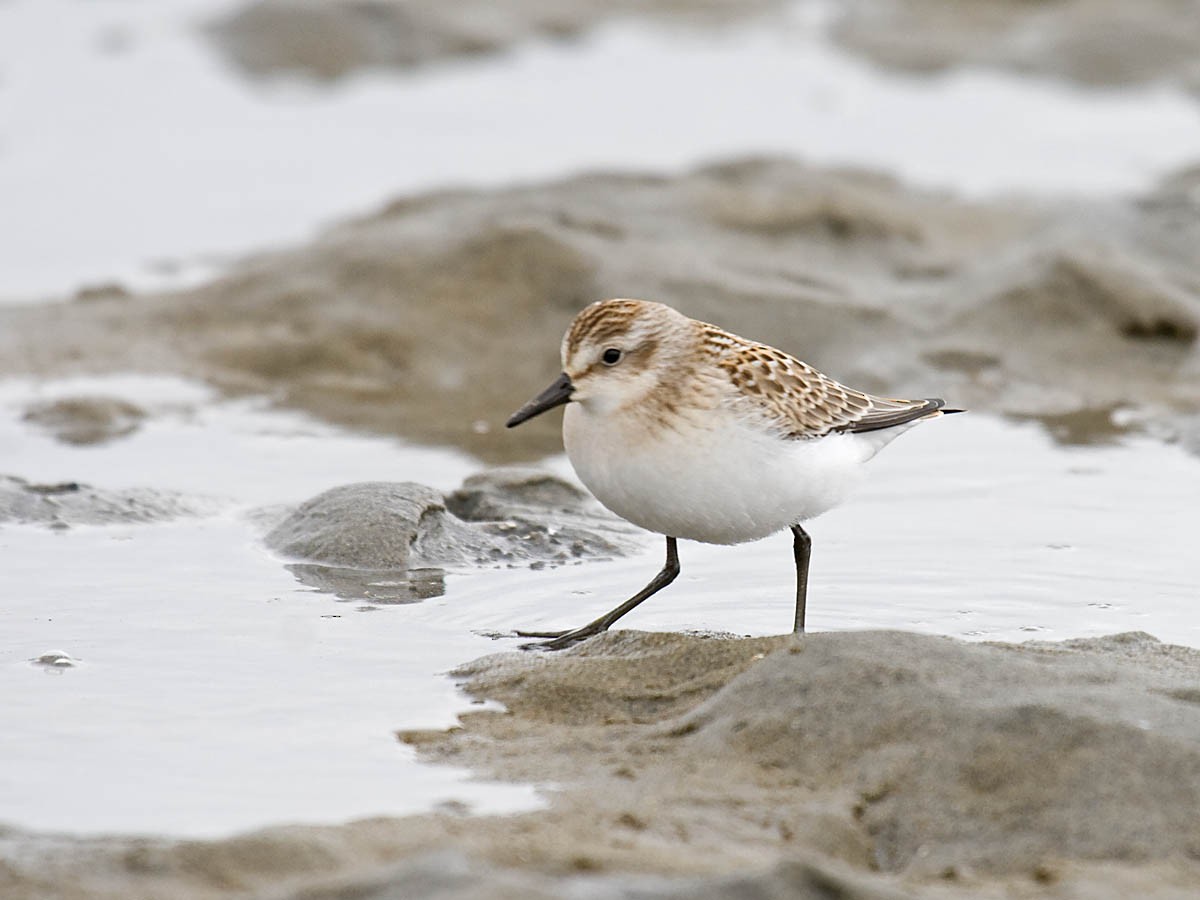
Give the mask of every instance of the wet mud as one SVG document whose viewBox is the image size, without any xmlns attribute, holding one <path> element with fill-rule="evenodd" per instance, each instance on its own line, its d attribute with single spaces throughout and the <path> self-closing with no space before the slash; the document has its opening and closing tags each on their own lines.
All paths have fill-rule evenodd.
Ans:
<svg viewBox="0 0 1200 900">
<path fill-rule="evenodd" d="M 1200 92 L 1200 10 L 1190 4 L 1163 0 L 1134 4 L 1111 0 L 1067 0 L 1063 2 L 1032 2 L 1012 0 L 946 4 L 930 0 L 855 0 L 834 23 L 833 35 L 842 45 L 879 63 L 911 71 L 926 72 L 966 65 L 984 66 L 1069 80 L 1083 84 L 1103 86 L 1162 83 Z"/>
<path fill-rule="evenodd" d="M 571 39 L 606 21 L 623 18 L 704 25 L 727 23 L 783 4 L 776 0 L 667 0 L 654 3 L 602 0 L 574 0 L 570 3 L 523 0 L 498 6 L 485 0 L 446 4 L 431 0 L 352 0 L 346 2 L 255 0 L 210 23 L 206 29 L 220 53 L 232 66 L 249 76 L 301 75 L 322 80 L 335 79 L 362 69 L 386 67 L 409 68 L 451 59 L 501 52 L 532 38 Z"/>
<path fill-rule="evenodd" d="M 448 494 L 415 482 L 369 482 L 344 485 L 326 491 L 290 511 L 270 510 L 271 517 L 279 519 L 264 536 L 266 546 L 287 559 L 304 561 L 287 566 L 299 580 L 344 599 L 359 598 L 385 602 L 406 602 L 443 594 L 442 566 L 552 565 L 581 560 L 626 555 L 641 547 L 640 531 L 607 511 L 575 485 L 542 471 L 514 467 L 493 469 L 469 477 L 461 488 Z"/>
<path fill-rule="evenodd" d="M 490 565 L 530 561 L 558 563 L 585 557 L 609 557 L 627 554 L 639 546 L 638 529 L 608 512 L 582 490 L 563 479 L 538 470 L 511 467 L 488 470 L 469 477 L 461 488 L 446 495 L 422 484 L 377 482 L 337 486 L 302 504 L 266 534 L 266 545 L 287 556 L 336 565 L 371 567 L 395 567 L 445 565 Z"/>
<path fill-rule="evenodd" d="M 926 0 L 857 0 L 842 5 L 807 4 L 818 11 L 835 42 L 875 63 L 910 72 L 924 73 L 966 66 L 986 67 L 1060 79 L 1092 87 L 1160 83 L 1200 92 L 1200 12 L 1193 5 L 1169 0 L 1134 4 L 1113 0 L 1060 0 L 1051 3 L 1008 0 L 950 4 Z M 205 30 L 216 49 L 235 69 L 254 79 L 290 74 L 327 81 L 377 67 L 407 68 L 504 51 L 532 39 L 562 40 L 578 37 L 603 24 L 621 19 L 712 29 L 806 5 L 773 1 L 673 0 L 655 3 L 607 3 L 585 0 L 565 3 L 525 0 L 498 8 L 483 1 L 445 5 L 427 0 L 352 0 L 348 2 L 255 0 L 208 24 Z"/>
<path fill-rule="evenodd" d="M 692 315 L 780 346 L 853 386 L 891 396 L 943 396 L 955 405 L 1049 422 L 1095 423 L 1100 434 L 1141 429 L 1172 439 L 1189 433 L 1200 411 L 1200 256 L 1200 196 L 1185 174 L 1134 200 L 972 202 L 909 188 L 885 176 L 771 160 L 745 160 L 674 177 L 598 175 L 505 190 L 442 192 L 396 201 L 377 213 L 335 228 L 307 247 L 251 258 L 211 284 L 183 292 L 0 310 L 0 372 L 12 374 L 126 370 L 175 373 L 202 378 L 230 393 L 258 393 L 345 426 L 463 448 L 493 462 L 529 459 L 560 448 L 554 416 L 499 435 L 507 415 L 556 375 L 560 334 L 577 309 L 598 297 L 635 296 L 667 302 Z"/>
<path fill-rule="evenodd" d="M 1200 653 L 1136 633 L 1058 643 L 985 645 L 897 632 L 866 632 L 748 639 L 614 631 L 562 654 L 506 653 L 475 661 L 456 672 L 471 695 L 503 703 L 506 711 L 468 712 L 451 731 L 402 732 L 398 737 L 432 760 L 472 765 L 488 775 L 554 785 L 545 809 L 513 816 L 464 818 L 450 811 L 404 819 L 367 820 L 339 828 L 275 828 L 224 841 L 68 840 L 8 833 L 5 860 L 6 897 L 253 897 L 772 896 L 869 898 L 934 897 L 1178 897 L 1200 881 L 1200 796 Z"/>
<path fill-rule="evenodd" d="M 24 413 L 23 419 L 37 426 L 64 443 L 83 446 L 105 443 L 131 434 L 139 428 L 147 415 L 146 411 L 122 398 L 106 396 L 75 396 L 33 403 Z"/>
<path fill-rule="evenodd" d="M 152 488 L 109 489 L 76 482 L 36 483 L 20 477 L 0 475 L 0 523 L 33 524 L 62 530 L 76 525 L 106 525 L 160 522 L 182 517 L 210 514 L 220 508 L 220 503 L 210 498 L 189 497 L 178 493 Z"/>
<path fill-rule="evenodd" d="M 986 645 L 912 634 L 869 632 L 752 638 L 619 631 L 560 654 L 498 654 L 456 672 L 470 696 L 504 706 L 464 714 L 457 729 L 397 733 L 429 762 L 468 766 L 485 777 L 546 785 L 546 808 L 509 816 L 469 816 L 461 809 L 327 826 L 280 826 L 216 841 L 64 836 L 0 828 L 0 894 L 13 898 L 663 897 L 1054 898 L 1194 897 L 1200 878 L 1200 655 L 1138 633 L 1052 644 Z M 198 377 L 229 395 L 258 395 L 350 428 L 465 449 L 492 463 L 529 460 L 561 449 L 554 416 L 501 434 L 506 416 L 556 375 L 560 333 L 580 306 L 604 296 L 645 296 L 792 352 L 851 385 L 890 396 L 944 396 L 954 405 L 1039 421 L 1063 443 L 1106 443 L 1136 430 L 1200 450 L 1200 176 L 1184 170 L 1142 196 L 1114 199 L 963 199 L 910 187 L 882 174 L 746 158 L 674 176 L 596 174 L 499 190 L 445 191 L 398 199 L 305 245 L 248 258 L 199 288 L 143 295 L 112 284 L 58 304 L 0 309 L 0 375 L 142 372 Z M 346 600 L 404 604 L 444 592 L 443 565 L 535 565 L 628 552 L 633 538 L 560 480 L 494 471 L 447 494 L 413 483 L 346 484 L 298 506 L 260 514 L 266 542 L 299 580 Z M 1200 39 L 1192 10 L 1172 4 L 861 2 L 832 18 L 834 40 L 876 62 L 918 72 L 977 64 L 1100 85 L 1159 82 L 1196 89 Z M 478 4 L 254 2 L 209 29 L 219 49 L 244 73 L 334 79 L 371 66 L 409 66 L 503 50 L 532 37 L 573 37 L 616 14 L 719 23 L 778 5 L 713 2 L 654 5 L 524 3 L 484 17 Z M 209 509 L 193 496 L 0 478 L 0 521 L 65 527 L 165 520 Z M 143 427 L 142 410 L 117 398 L 92 396 L 28 407 L 25 421 L 60 442 L 83 446 L 117 441 Z"/>
</svg>

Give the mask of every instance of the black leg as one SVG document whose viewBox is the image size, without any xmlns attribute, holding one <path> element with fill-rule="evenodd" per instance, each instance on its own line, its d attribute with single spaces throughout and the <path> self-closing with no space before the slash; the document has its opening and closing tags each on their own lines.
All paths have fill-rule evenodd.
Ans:
<svg viewBox="0 0 1200 900">
<path fill-rule="evenodd" d="M 563 632 L 531 632 L 517 631 L 516 635 L 524 637 L 547 637 L 552 639 L 540 644 L 523 645 L 527 649 L 536 648 L 550 650 L 562 649 L 608 629 L 616 621 L 652 595 L 668 585 L 676 578 L 680 571 L 676 538 L 666 537 L 666 561 L 661 571 L 639 592 L 616 608 L 590 623 L 574 630 Z"/>
<path fill-rule="evenodd" d="M 803 633 L 805 629 L 805 617 L 807 586 L 811 551 L 811 539 L 801 526 L 797 524 L 791 527 L 794 537 L 794 551 L 797 581 L 796 586 L 796 603 L 794 625 L 794 633 Z"/>
</svg>

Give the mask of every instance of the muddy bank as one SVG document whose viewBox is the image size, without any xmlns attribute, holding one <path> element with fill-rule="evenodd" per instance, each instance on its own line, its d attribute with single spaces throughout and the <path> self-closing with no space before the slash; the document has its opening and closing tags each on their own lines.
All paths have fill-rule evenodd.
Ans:
<svg viewBox="0 0 1200 900">
<path fill-rule="evenodd" d="M 470 477 L 459 490 L 446 495 L 428 486 L 413 482 L 365 482 L 335 487 L 305 502 L 282 518 L 266 535 L 265 542 L 272 550 L 291 558 L 337 566 L 402 570 L 412 566 L 510 564 L 516 562 L 560 563 L 576 559 L 625 555 L 639 546 L 636 529 L 607 511 L 580 489 L 562 479 L 534 469 L 494 469 Z"/>
<path fill-rule="evenodd" d="M 1172 0 L 1133 4 L 1114 0 L 1063 0 L 1059 3 L 1004 0 L 951 4 L 919 0 L 856 0 L 830 11 L 830 36 L 843 47 L 880 64 L 912 72 L 931 72 L 963 66 L 982 66 L 1060 78 L 1087 85 L 1114 86 L 1163 82 L 1200 92 L 1200 9 Z M 482 0 L 447 5 L 427 0 L 308 0 L 300 3 L 277 0 L 256 0 L 209 24 L 205 31 L 226 61 L 252 78 L 283 74 L 333 80 L 359 70 L 384 67 L 410 68 L 444 60 L 500 52 L 532 39 L 569 39 L 616 18 L 711 28 L 725 26 L 790 6 L 780 0 L 668 0 L 656 3 L 524 0 L 499 8 Z"/>
<path fill-rule="evenodd" d="M 1134 4 L 1115 0 L 1056 0 L 1052 3 L 1023 0 L 984 0 L 968 3 L 941 3 L 934 0 L 855 0 L 834 20 L 833 35 L 843 46 L 882 64 L 920 72 L 966 65 L 991 67 L 1068 79 L 1089 85 L 1115 86 L 1156 82 L 1171 83 L 1200 92 L 1200 10 L 1193 4 L 1162 0 Z"/>
<path fill-rule="evenodd" d="M 86 395 L 65 397 L 50 401 L 41 401 L 30 404 L 22 418 L 33 424 L 63 443 L 84 446 L 107 443 L 129 435 L 136 431 L 147 417 L 147 412 L 136 405 L 119 397 Z"/>
<path fill-rule="evenodd" d="M 504 703 L 508 712 L 471 712 L 450 732 L 404 732 L 399 736 L 431 759 L 470 765 L 491 776 L 557 784 L 546 809 L 510 817 L 463 817 L 453 812 L 324 828 L 275 828 L 226 841 L 72 840 L 8 833 L 0 877 L 10 897 L 347 897 L 409 896 L 414 883 L 435 897 L 587 896 L 1010 897 L 1177 897 L 1200 882 L 1200 693 L 1200 653 L 1135 634 L 1051 644 L 985 645 L 892 631 L 746 639 L 616 631 L 562 654 L 508 653 L 478 660 L 458 672 L 470 694 Z"/>
<path fill-rule="evenodd" d="M 1061 423 L 1069 440 L 1145 426 L 1175 437 L 1200 413 L 1200 256 L 1200 196 L 1187 172 L 1136 201 L 974 203 L 910 189 L 886 177 L 765 159 L 713 166 L 679 177 L 596 175 L 505 190 L 442 192 L 396 201 L 377 213 L 334 229 L 307 247 L 252 258 L 225 276 L 195 290 L 0 310 L 0 374 L 136 371 L 179 373 L 201 378 L 231 393 L 256 392 L 346 426 L 464 448 L 492 461 L 525 459 L 560 448 L 555 416 L 503 433 L 505 417 L 555 376 L 561 332 L 578 308 L 601 296 L 654 298 L 753 338 L 766 339 L 859 388 L 895 396 L 944 396 L 956 405 Z"/>
<path fill-rule="evenodd" d="M 363 68 L 396 67 L 407 68 L 442 60 L 499 52 L 534 38 L 570 39 L 607 20 L 625 18 L 709 25 L 733 21 L 783 4 L 778 0 L 660 0 L 654 3 L 604 0 L 521 0 L 499 6 L 486 0 L 468 0 L 451 4 L 428 0 L 289 0 L 256 0 L 209 24 L 206 30 L 223 56 L 239 70 L 254 77 L 288 74 L 331 80 Z"/>
<path fill-rule="evenodd" d="M 641 546 L 639 530 L 610 513 L 578 487 L 539 470 L 513 467 L 488 470 L 469 477 L 460 488 L 448 494 L 415 482 L 363 482 L 332 488 L 291 509 L 269 508 L 254 514 L 260 525 L 271 525 L 263 540 L 268 548 L 293 561 L 286 566 L 301 582 L 345 600 L 357 599 L 388 603 L 413 602 L 444 594 L 444 566 L 483 567 L 526 565 L 537 567 L 630 554 Z"/>
<path fill-rule="evenodd" d="M 224 504 L 214 498 L 188 497 L 175 492 L 149 488 L 110 489 L 77 482 L 37 483 L 16 476 L 0 475 L 0 523 L 15 523 L 41 525 L 56 529 L 65 529 L 78 525 L 106 525 L 160 522 L 183 517 L 199 516 L 216 512 Z"/>
</svg>

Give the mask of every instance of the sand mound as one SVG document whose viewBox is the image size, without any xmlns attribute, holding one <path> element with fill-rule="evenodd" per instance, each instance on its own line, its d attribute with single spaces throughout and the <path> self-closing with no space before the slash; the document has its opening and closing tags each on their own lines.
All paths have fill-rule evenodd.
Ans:
<svg viewBox="0 0 1200 900">
<path fill-rule="evenodd" d="M 854 0 L 834 27 L 835 37 L 847 47 L 880 63 L 920 72 L 964 65 L 980 65 L 1060 77 L 1092 85 L 1121 85 L 1171 81 L 1194 90 L 1200 88 L 1200 13 L 1194 5 L 1162 0 L 1132 4 L 1114 0 L 1065 0 L 1061 2 L 1029 2 L 1025 0 L 992 0 L 969 3 L 940 3 L 935 0 Z"/>
<path fill-rule="evenodd" d="M 546 416 L 497 439 L 504 418 L 556 376 L 561 333 L 579 307 L 603 296 L 637 296 L 669 302 L 689 314 L 778 345 L 857 387 L 893 396 L 944 396 L 957 405 L 1055 421 L 1074 416 L 1076 438 L 1111 434 L 1118 409 L 1122 428 L 1150 425 L 1172 437 L 1200 410 L 1196 333 L 1200 332 L 1200 201 L 1182 177 L 1143 199 L 1033 205 L 1014 202 L 972 203 L 912 190 L 884 177 L 762 160 L 715 166 L 676 178 L 597 175 L 507 190 L 439 193 L 398 201 L 375 215 L 339 227 L 306 248 L 260 256 L 204 287 L 166 296 L 122 297 L 0 311 L 0 356 L 4 373 L 125 370 L 183 373 L 235 392 L 260 392 L 344 425 L 465 448 L 492 461 L 530 458 L 561 447 L 556 421 Z"/>
<path fill-rule="evenodd" d="M 905 633 L 842 633 L 750 639 L 614 631 L 560 654 L 504 653 L 478 660 L 458 672 L 469 692 L 504 703 L 508 712 L 474 711 L 450 732 L 404 732 L 401 738 L 428 756 L 501 776 L 555 784 L 547 808 L 514 816 L 470 818 L 448 813 L 317 828 L 277 828 L 223 841 L 75 841 L 8 833 L 0 871 L 9 897 L 362 897 L 427 897 L 838 897 L 866 900 L 907 897 L 1185 898 L 1200 882 L 1200 653 L 1135 634 L 1054 644 L 986 645 Z"/>
<path fill-rule="evenodd" d="M 779 0 L 670 0 L 654 3 L 615 0 L 510 0 L 501 6 L 486 0 L 459 0 L 453 4 L 427 0 L 255 0 L 214 21 L 207 30 L 226 59 L 240 71 L 253 77 L 300 74 L 321 79 L 334 79 L 363 68 L 412 67 L 444 59 L 499 52 L 535 37 L 567 39 L 613 18 L 630 17 L 712 24 L 729 21 L 780 5 Z"/>
</svg>

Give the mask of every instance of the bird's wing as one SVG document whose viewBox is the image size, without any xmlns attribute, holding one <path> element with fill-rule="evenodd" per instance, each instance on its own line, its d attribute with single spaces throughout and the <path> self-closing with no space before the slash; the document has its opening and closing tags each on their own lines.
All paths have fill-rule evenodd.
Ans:
<svg viewBox="0 0 1200 900">
<path fill-rule="evenodd" d="M 798 359 L 766 345 L 744 340 L 714 328 L 705 337 L 716 354 L 719 366 L 749 403 L 785 436 L 796 439 L 817 437 L 834 432 L 866 432 L 902 425 L 938 411 L 945 404 L 939 399 L 906 400 L 877 397 L 845 386 Z"/>
</svg>

